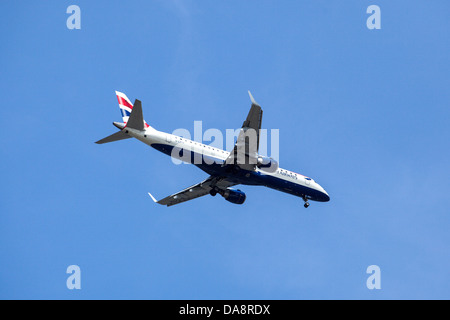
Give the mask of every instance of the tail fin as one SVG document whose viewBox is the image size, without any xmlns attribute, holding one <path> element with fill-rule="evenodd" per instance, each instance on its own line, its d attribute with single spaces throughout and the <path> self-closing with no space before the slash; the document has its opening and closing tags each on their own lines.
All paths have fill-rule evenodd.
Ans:
<svg viewBox="0 0 450 320">
<path fill-rule="evenodd" d="M 116 95 L 118 99 L 119 106 L 122 117 L 124 123 L 127 124 L 128 121 L 133 108 L 133 104 L 131 102 L 125 94 L 121 92 L 115 91 Z M 144 129 L 151 127 L 144 121 Z"/>
<path fill-rule="evenodd" d="M 140 131 L 144 131 L 145 129 L 145 123 L 143 119 L 143 115 L 142 110 L 141 101 L 136 99 L 131 113 L 126 124 L 126 127 L 129 128 L 135 129 Z"/>
<path fill-rule="evenodd" d="M 148 127 L 152 129 L 143 119 L 141 101 L 136 99 L 133 106 L 130 101 L 125 94 L 120 92 L 116 91 L 116 96 L 117 96 L 122 117 L 124 123 L 115 122 L 113 123 L 120 131 L 115 133 L 96 142 L 98 144 L 102 144 L 125 139 L 131 138 L 132 137 L 128 134 L 128 130 L 123 130 L 127 127 L 141 131 L 145 131 Z"/>
</svg>

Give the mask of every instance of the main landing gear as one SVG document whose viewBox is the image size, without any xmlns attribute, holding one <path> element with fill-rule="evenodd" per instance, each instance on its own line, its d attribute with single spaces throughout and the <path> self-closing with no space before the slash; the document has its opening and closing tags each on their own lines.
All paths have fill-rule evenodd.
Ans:
<svg viewBox="0 0 450 320">
<path fill-rule="evenodd" d="M 305 208 L 308 208 L 310 204 L 309 203 L 307 198 L 305 197 L 307 196 L 304 196 L 302 197 L 305 202 L 304 205 Z"/>
</svg>

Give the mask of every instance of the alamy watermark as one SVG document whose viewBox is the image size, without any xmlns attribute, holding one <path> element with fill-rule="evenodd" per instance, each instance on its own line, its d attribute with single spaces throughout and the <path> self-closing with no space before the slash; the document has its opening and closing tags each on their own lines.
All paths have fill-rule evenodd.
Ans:
<svg viewBox="0 0 450 320">
<path fill-rule="evenodd" d="M 373 290 L 375 289 L 380 290 L 381 288 L 381 270 L 379 266 L 375 265 L 370 265 L 372 266 L 367 267 L 366 273 L 371 275 L 367 278 L 366 285 L 369 290 Z"/>
<path fill-rule="evenodd" d="M 173 133 L 166 136 L 166 141 L 174 146 L 170 153 L 174 164 L 188 163 L 193 164 L 224 164 L 224 162 L 236 164 L 247 164 L 252 165 L 261 164 L 262 158 L 260 155 L 270 155 L 271 159 L 276 160 L 272 163 L 279 162 L 279 129 L 271 129 L 269 141 L 269 131 L 265 129 L 256 130 L 251 128 L 229 129 L 225 129 L 225 136 L 221 130 L 214 128 L 210 128 L 203 132 L 202 121 L 194 121 L 194 129 L 193 134 L 187 129 L 181 128 L 174 130 Z"/>
<path fill-rule="evenodd" d="M 369 30 L 377 30 L 381 29 L 381 8 L 377 5 L 371 5 L 367 8 L 366 13 L 370 15 L 366 21 L 366 25 Z M 66 8 L 66 13 L 71 15 L 66 19 L 66 25 L 69 30 L 77 29 L 77 30 L 81 29 L 81 10 L 79 6 L 75 5 L 71 5 Z"/>
<path fill-rule="evenodd" d="M 67 28 L 70 30 L 77 29 L 81 29 L 81 10 L 79 6 L 75 5 L 69 5 L 71 6 L 67 7 L 66 13 L 71 15 L 67 18 L 66 23 Z"/>
<path fill-rule="evenodd" d="M 372 30 L 377 29 L 377 30 L 381 29 L 381 10 L 379 6 L 375 5 L 371 5 L 367 8 L 366 12 L 367 14 L 371 14 L 368 18 L 366 22 L 366 25 L 369 30 Z"/>
<path fill-rule="evenodd" d="M 79 266 L 77 265 L 71 265 L 67 267 L 66 273 L 71 275 L 67 278 L 66 285 L 69 290 L 71 290 L 75 289 L 80 290 L 81 288 L 81 270 Z"/>
</svg>

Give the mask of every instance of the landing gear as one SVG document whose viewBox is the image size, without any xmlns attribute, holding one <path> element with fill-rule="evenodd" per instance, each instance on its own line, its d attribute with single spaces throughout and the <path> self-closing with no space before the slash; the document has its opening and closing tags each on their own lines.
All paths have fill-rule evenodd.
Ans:
<svg viewBox="0 0 450 320">
<path fill-rule="evenodd" d="M 211 196 L 216 196 L 218 192 L 219 191 L 215 188 L 214 188 L 212 189 L 211 189 L 209 193 L 210 193 Z"/>
<path fill-rule="evenodd" d="M 304 207 L 307 208 L 308 208 L 310 204 L 309 203 L 307 198 L 305 197 L 307 196 L 304 196 L 302 197 L 305 203 L 304 202 Z"/>
</svg>

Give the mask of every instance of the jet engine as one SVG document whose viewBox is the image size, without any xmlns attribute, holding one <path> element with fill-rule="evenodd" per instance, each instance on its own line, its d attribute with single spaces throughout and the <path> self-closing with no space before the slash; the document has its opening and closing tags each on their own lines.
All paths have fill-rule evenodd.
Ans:
<svg viewBox="0 0 450 320">
<path fill-rule="evenodd" d="M 279 167 L 278 162 L 272 158 L 262 156 L 258 156 L 257 163 L 257 167 L 262 170 L 270 173 L 274 173 Z"/>
<path fill-rule="evenodd" d="M 222 192 L 219 193 L 228 201 L 235 204 L 242 204 L 245 202 L 246 198 L 246 197 L 245 193 L 240 190 L 227 189 Z"/>
</svg>

